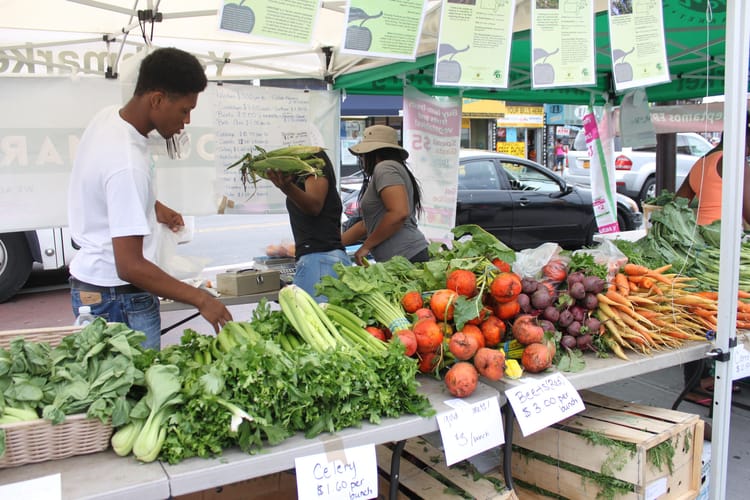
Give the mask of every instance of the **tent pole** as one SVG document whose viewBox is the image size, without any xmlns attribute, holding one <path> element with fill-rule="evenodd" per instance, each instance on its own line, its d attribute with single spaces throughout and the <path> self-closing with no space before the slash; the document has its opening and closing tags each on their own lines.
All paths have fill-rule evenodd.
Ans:
<svg viewBox="0 0 750 500">
<path fill-rule="evenodd" d="M 744 173 L 746 124 L 748 77 L 748 63 L 750 52 L 750 3 L 743 0 L 728 0 L 726 16 L 726 52 L 724 126 L 724 149 L 722 179 L 721 255 L 720 260 L 717 338 L 715 351 L 715 370 L 713 410 L 714 433 L 711 443 L 711 466 L 710 499 L 724 499 L 726 493 L 732 377 L 734 370 L 734 361 L 731 355 L 736 343 L 736 300 L 738 289 L 739 273 L 742 190 Z"/>
</svg>

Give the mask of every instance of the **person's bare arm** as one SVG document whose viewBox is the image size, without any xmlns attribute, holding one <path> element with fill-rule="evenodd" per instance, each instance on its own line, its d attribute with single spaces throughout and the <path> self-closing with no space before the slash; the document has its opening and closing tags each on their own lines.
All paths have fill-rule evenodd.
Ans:
<svg viewBox="0 0 750 500">
<path fill-rule="evenodd" d="M 323 208 L 328 190 L 328 179 L 321 176 L 308 176 L 305 180 L 305 190 L 300 189 L 294 182 L 295 177 L 276 171 L 269 171 L 267 174 L 268 179 L 278 188 L 304 213 L 308 215 L 315 216 L 319 215 Z"/>
<path fill-rule="evenodd" d="M 347 229 L 342 235 L 341 239 L 344 246 L 348 246 L 354 244 L 366 236 L 366 227 L 364 221 L 360 220 Z"/>
<path fill-rule="evenodd" d="M 675 196 L 686 198 L 690 201 L 692 201 L 696 194 L 691 187 L 689 182 L 690 174 L 688 174 L 683 181 L 682 185 L 678 189 L 675 194 Z"/>
<path fill-rule="evenodd" d="M 382 202 L 386 210 L 386 212 L 378 225 L 366 239 L 361 247 L 354 253 L 355 260 L 359 263 L 363 257 L 367 255 L 371 249 L 377 246 L 394 235 L 403 227 L 404 223 L 411 213 L 408 201 L 408 194 L 404 185 L 400 184 L 385 187 L 379 193 Z"/>
<path fill-rule="evenodd" d="M 120 279 L 158 296 L 193 305 L 198 309 L 200 313 L 213 327 L 216 332 L 228 321 L 232 321 L 232 316 L 224 304 L 206 292 L 178 280 L 166 273 L 156 265 L 143 257 L 143 236 L 127 236 L 112 238 L 113 248 L 117 272 Z"/>
</svg>

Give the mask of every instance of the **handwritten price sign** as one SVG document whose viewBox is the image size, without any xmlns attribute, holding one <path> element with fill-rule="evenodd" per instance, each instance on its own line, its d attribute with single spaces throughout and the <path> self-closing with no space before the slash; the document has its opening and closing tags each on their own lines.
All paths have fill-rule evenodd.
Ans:
<svg viewBox="0 0 750 500">
<path fill-rule="evenodd" d="M 741 341 L 733 351 L 734 361 L 734 369 L 733 380 L 741 379 L 750 376 L 750 352 Z"/>
<path fill-rule="evenodd" d="M 295 467 L 298 498 L 304 500 L 340 499 L 344 500 L 374 498 L 378 496 L 377 459 L 374 444 L 361 446 L 303 457 L 295 458 Z"/>
<path fill-rule="evenodd" d="M 505 394 L 512 407 L 524 437 L 584 410 L 583 400 L 569 381 L 561 373 L 556 373 L 545 378 L 537 380 L 506 390 Z"/>
<path fill-rule="evenodd" d="M 469 405 L 457 407 L 452 410 L 439 414 L 437 418 L 446 458 L 446 462 L 448 466 L 504 443 L 503 427 L 498 400 L 494 397 Z"/>
</svg>

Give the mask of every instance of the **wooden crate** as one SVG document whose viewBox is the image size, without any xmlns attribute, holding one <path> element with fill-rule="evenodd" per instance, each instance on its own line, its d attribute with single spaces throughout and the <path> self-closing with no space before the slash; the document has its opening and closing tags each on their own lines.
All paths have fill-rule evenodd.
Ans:
<svg viewBox="0 0 750 500">
<path fill-rule="evenodd" d="M 179 496 L 171 497 L 175 500 L 297 500 L 296 477 L 293 470 L 289 470 L 255 478 Z"/>
<path fill-rule="evenodd" d="M 589 391 L 581 391 L 586 407 L 585 411 L 558 424 L 523 438 L 518 426 L 514 429 L 512 467 L 515 488 L 521 499 L 545 498 L 544 491 L 566 498 L 596 498 L 603 490 L 600 482 L 591 478 L 609 469 L 607 476 L 621 481 L 628 491 L 620 491 L 613 497 L 619 499 L 687 499 L 696 497 L 700 489 L 704 422 L 696 415 L 620 401 Z M 655 448 L 669 440 L 674 451 L 671 473 L 665 460 L 659 469 L 649 461 L 649 456 L 666 445 Z M 635 451 L 621 450 L 619 454 L 614 447 L 605 443 L 593 444 L 583 434 L 594 433 L 594 438 L 602 438 L 635 445 Z M 652 494 L 653 490 L 666 492 L 657 497 Z"/>
<path fill-rule="evenodd" d="M 407 441 L 401 457 L 399 471 L 399 488 L 398 499 L 422 499 L 427 498 L 431 500 L 464 498 L 518 500 L 514 492 L 504 488 L 504 480 L 499 471 L 481 475 L 475 479 L 474 470 L 468 462 L 462 461 L 450 467 L 446 466 L 443 452 L 426 441 L 422 438 L 414 438 Z M 376 449 L 379 473 L 379 499 L 388 499 L 390 483 L 390 468 L 393 445 L 378 445 Z"/>
<path fill-rule="evenodd" d="M 47 342 L 53 347 L 57 346 L 61 341 L 65 337 L 81 330 L 82 326 L 61 326 L 27 329 L 8 330 L 0 331 L 0 348 L 8 348 L 13 339 L 22 338 L 29 342 Z"/>
</svg>

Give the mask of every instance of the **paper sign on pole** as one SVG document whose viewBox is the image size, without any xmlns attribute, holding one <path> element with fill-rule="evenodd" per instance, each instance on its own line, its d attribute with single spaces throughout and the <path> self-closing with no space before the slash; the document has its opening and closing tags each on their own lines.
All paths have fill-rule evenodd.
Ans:
<svg viewBox="0 0 750 500">
<path fill-rule="evenodd" d="M 378 498 L 378 481 L 376 452 L 374 444 L 361 446 L 301 457 L 295 459 L 295 469 L 297 484 L 297 492 L 299 500 L 322 500 L 335 499 L 348 500 L 352 498 Z"/>
<path fill-rule="evenodd" d="M 292 2 L 280 2 L 276 0 L 223 0 L 219 15 L 219 29 L 232 32 L 246 34 L 256 37 L 292 43 L 310 45 L 321 6 L 320 0 L 296 0 Z"/>
<path fill-rule="evenodd" d="M 615 183 L 612 159 L 614 155 L 612 122 L 611 115 L 611 106 L 606 106 L 604 112 L 601 126 L 597 126 L 596 118 L 591 107 L 588 114 L 584 116 L 583 121 L 586 143 L 590 159 L 591 185 L 593 209 L 599 232 L 603 234 L 619 232 L 619 225 L 617 219 L 617 208 L 615 200 Z"/>
<path fill-rule="evenodd" d="M 461 97 L 434 97 L 422 93 L 412 87 L 406 87 L 404 91 L 403 144 L 410 154 L 407 163 L 421 185 L 423 214 L 419 221 L 419 227 L 428 240 L 445 242 L 452 241 L 453 237 L 451 230 L 454 226 L 457 195 L 458 156 L 460 147 L 461 117 Z"/>
<path fill-rule="evenodd" d="M 434 85 L 442 85 L 472 87 L 507 88 L 515 1 L 499 2 L 494 1 L 466 2 L 443 1 L 434 76 Z"/>
<path fill-rule="evenodd" d="M 746 377 L 750 377 L 750 352 L 746 349 L 744 344 L 741 341 L 733 351 L 734 363 L 733 362 L 734 370 L 732 380 L 738 380 Z"/>
<path fill-rule="evenodd" d="M 656 145 L 656 136 L 654 127 L 651 121 L 651 111 L 649 106 L 647 94 L 644 89 L 639 88 L 632 91 L 630 91 L 623 97 L 619 112 L 619 129 L 622 142 L 622 146 L 633 147 L 647 147 Z"/>
<path fill-rule="evenodd" d="M 596 81 L 595 47 L 594 40 L 594 7 L 593 0 L 559 0 L 559 2 L 531 2 L 532 14 L 532 58 L 533 70 L 532 83 L 534 88 L 595 85 Z"/>
<path fill-rule="evenodd" d="M 645 87 L 670 81 L 664 30 L 662 2 L 651 0 L 633 0 L 628 2 L 610 1 L 609 16 L 608 14 L 612 65 L 615 88 L 618 93 L 630 88 Z"/>
<path fill-rule="evenodd" d="M 422 29 L 426 0 L 350 0 L 347 4 L 345 19 L 347 24 L 340 50 L 342 54 L 356 54 L 368 57 L 415 60 Z"/>
<path fill-rule="evenodd" d="M 558 372 L 545 378 L 532 381 L 505 391 L 506 396 L 511 405 L 523 435 L 527 436 L 584 410 L 585 406 L 582 399 L 574 387 L 561 373 Z"/>
<path fill-rule="evenodd" d="M 493 397 L 471 405 L 456 407 L 452 410 L 440 413 L 437 417 L 447 464 L 448 466 L 476 455 L 491 448 L 499 446 L 504 443 L 503 424 L 497 397 Z"/>
</svg>

